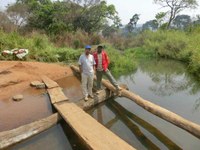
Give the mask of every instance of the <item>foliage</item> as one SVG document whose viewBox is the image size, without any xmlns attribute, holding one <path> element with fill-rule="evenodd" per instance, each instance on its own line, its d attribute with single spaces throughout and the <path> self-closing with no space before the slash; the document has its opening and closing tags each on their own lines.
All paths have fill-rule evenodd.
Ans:
<svg viewBox="0 0 200 150">
<path fill-rule="evenodd" d="M 185 15 L 179 15 L 177 16 L 176 16 L 175 20 L 174 18 L 173 24 L 176 28 L 181 29 L 185 29 L 190 25 L 192 21 L 190 17 L 191 16 Z"/>
<path fill-rule="evenodd" d="M 187 8 L 193 9 L 197 7 L 198 5 L 197 1 L 195 0 L 154 0 L 155 3 L 160 5 L 164 8 L 169 8 L 169 11 L 167 11 L 167 14 L 169 14 L 169 17 L 168 22 L 166 28 L 169 29 L 173 20 L 176 18 L 177 14 L 184 10 L 185 9 L 189 9 Z"/>
<path fill-rule="evenodd" d="M 200 67 L 200 42 L 199 44 L 200 36 L 200 26 L 196 26 L 194 27 L 193 27 L 189 30 L 187 32 L 178 30 L 159 30 L 155 32 L 149 31 L 147 31 L 143 32 L 143 36 L 144 42 L 143 49 L 148 50 L 149 50 L 151 54 L 153 51 L 154 55 L 153 56 L 168 58 L 170 58 L 183 61 L 187 63 L 188 65 L 189 71 L 198 75 L 199 77 Z"/>
<path fill-rule="evenodd" d="M 76 31 L 80 29 L 88 33 L 99 32 L 107 22 L 107 20 L 113 21 L 113 25 L 118 28 L 120 24 L 120 20 L 115 9 L 114 5 L 107 5 L 106 1 L 97 0 L 75 1 L 62 1 L 40 0 L 18 0 L 14 5 L 12 5 L 8 8 L 8 12 L 12 12 L 14 20 L 16 20 L 15 18 L 22 18 L 21 21 L 26 17 L 26 27 L 33 29 L 45 30 L 49 35 L 61 34 L 64 32 L 71 32 Z M 23 8 L 20 12 L 18 8 Z"/>
<path fill-rule="evenodd" d="M 109 67 L 112 71 L 115 76 L 117 77 L 122 74 L 126 74 L 130 72 L 135 70 L 137 65 L 135 56 L 134 49 L 131 49 L 127 51 L 122 52 L 120 51 L 116 51 L 116 49 L 114 49 L 111 45 L 107 44 L 105 49 L 108 54 L 108 55 L 110 59 L 110 63 Z"/>
<path fill-rule="evenodd" d="M 158 24 L 157 20 L 149 20 L 151 21 L 147 21 L 147 22 L 143 24 L 142 29 L 143 30 L 149 30 L 147 29 L 152 30 L 153 30 L 153 31 L 158 29 Z"/>
<path fill-rule="evenodd" d="M 133 32 L 133 31 L 136 27 L 137 23 L 139 19 L 140 14 L 139 16 L 139 14 L 134 14 L 127 25 L 127 28 L 129 32 Z"/>
</svg>

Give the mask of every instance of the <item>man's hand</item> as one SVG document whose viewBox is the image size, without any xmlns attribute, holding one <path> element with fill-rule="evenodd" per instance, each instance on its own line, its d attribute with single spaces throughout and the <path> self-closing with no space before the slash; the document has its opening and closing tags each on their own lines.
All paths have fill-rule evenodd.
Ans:
<svg viewBox="0 0 200 150">
<path fill-rule="evenodd" d="M 94 73 L 95 75 L 96 73 L 96 67 L 95 66 L 93 67 Z"/>
</svg>

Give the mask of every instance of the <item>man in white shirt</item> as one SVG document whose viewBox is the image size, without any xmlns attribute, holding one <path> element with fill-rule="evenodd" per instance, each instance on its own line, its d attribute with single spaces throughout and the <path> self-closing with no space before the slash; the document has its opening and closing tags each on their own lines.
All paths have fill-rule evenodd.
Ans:
<svg viewBox="0 0 200 150">
<path fill-rule="evenodd" d="M 78 63 L 79 63 L 79 67 L 81 74 L 82 88 L 85 99 L 86 102 L 88 100 L 88 96 L 91 96 L 89 97 L 93 98 L 92 90 L 93 86 L 94 70 L 95 64 L 97 63 L 95 63 L 93 55 L 90 54 L 91 47 L 92 46 L 89 45 L 85 46 L 85 53 L 80 56 Z"/>
</svg>

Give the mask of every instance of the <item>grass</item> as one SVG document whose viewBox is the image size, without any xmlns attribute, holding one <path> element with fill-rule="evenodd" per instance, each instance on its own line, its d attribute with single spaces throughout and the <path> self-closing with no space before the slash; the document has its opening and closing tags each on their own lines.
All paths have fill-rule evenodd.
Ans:
<svg viewBox="0 0 200 150">
<path fill-rule="evenodd" d="M 128 38 L 127 41 L 123 39 L 123 48 L 117 50 L 115 46 L 106 43 L 106 51 L 110 59 L 110 68 L 113 73 L 116 77 L 123 74 L 126 74 L 135 70 L 137 66 L 137 59 L 140 58 L 147 59 L 152 58 L 161 57 L 184 61 L 188 64 L 189 71 L 199 76 L 200 70 L 200 26 L 196 26 L 186 31 L 170 30 L 159 30 L 155 32 L 149 31 L 145 31 L 137 36 L 132 38 Z M 21 48 L 25 48 L 29 49 L 29 53 L 26 59 L 44 62 L 62 62 L 66 63 L 77 62 L 79 57 L 84 51 L 83 47 L 89 40 L 84 41 L 83 37 L 88 35 L 82 33 L 80 31 L 74 34 L 70 33 L 64 37 L 56 39 L 56 38 L 53 39 L 54 43 L 44 34 L 40 34 L 36 32 L 30 33 L 29 35 L 23 36 L 15 32 L 10 33 L 6 33 L 0 30 L 0 50 L 8 49 Z M 98 44 L 101 42 L 97 35 L 93 36 L 96 38 L 90 38 L 91 43 Z M 6 58 L 0 55 L 0 59 L 8 60 L 12 60 L 14 58 L 10 57 Z M 69 45 L 65 44 L 61 44 L 67 39 L 70 41 Z M 120 43 L 119 39 L 115 39 Z M 81 46 L 83 48 L 78 48 Z"/>
<path fill-rule="evenodd" d="M 26 58 L 27 61 L 51 62 L 61 62 L 68 63 L 77 62 L 80 55 L 84 52 L 84 48 L 76 48 L 64 47 L 56 47 L 49 39 L 46 35 L 37 33 L 33 33 L 30 35 L 26 36 L 22 36 L 15 32 L 11 33 L 5 33 L 2 31 L 0 31 L 1 36 L 0 39 L 0 50 L 9 49 L 20 48 L 24 48 L 29 49 L 29 53 Z M 132 52 L 133 50 L 124 51 L 124 52 L 114 49 L 111 45 L 107 44 L 106 49 L 107 52 L 110 58 L 110 68 L 114 75 L 117 76 L 122 75 L 120 74 L 125 74 L 136 69 L 135 53 Z M 12 57 L 6 57 L 0 56 L 1 61 L 2 60 L 11 60 L 14 58 Z M 96 45 L 99 41 L 95 43 Z M 75 43 L 78 45 L 78 42 Z"/>
</svg>

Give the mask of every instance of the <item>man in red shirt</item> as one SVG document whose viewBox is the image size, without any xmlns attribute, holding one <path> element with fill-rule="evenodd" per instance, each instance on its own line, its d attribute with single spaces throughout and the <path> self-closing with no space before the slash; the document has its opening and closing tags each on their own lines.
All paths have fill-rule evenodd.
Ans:
<svg viewBox="0 0 200 150">
<path fill-rule="evenodd" d="M 106 53 L 103 49 L 103 46 L 98 46 L 97 49 L 97 51 L 93 54 L 95 62 L 96 62 L 96 69 L 97 85 L 97 90 L 100 90 L 101 88 L 101 83 L 103 75 L 105 75 L 116 89 L 117 91 L 121 90 L 121 89 L 118 84 L 116 80 L 114 78 L 110 72 L 108 68 L 109 63 L 109 59 Z M 96 92 L 99 93 L 99 91 Z"/>
</svg>

